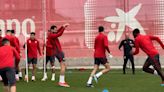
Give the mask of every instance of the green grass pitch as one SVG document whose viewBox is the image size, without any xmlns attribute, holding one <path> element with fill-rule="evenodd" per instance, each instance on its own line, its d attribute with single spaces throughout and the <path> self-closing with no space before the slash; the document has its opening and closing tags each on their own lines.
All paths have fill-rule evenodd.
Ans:
<svg viewBox="0 0 164 92">
<path fill-rule="evenodd" d="M 24 82 L 23 80 L 18 82 L 17 83 L 17 92 L 103 92 L 104 88 L 108 90 L 108 92 L 164 92 L 164 87 L 161 87 L 160 84 L 161 81 L 159 77 L 149 74 L 145 73 L 140 70 L 136 70 L 136 74 L 134 75 L 131 74 L 131 70 L 128 70 L 128 73 L 125 75 L 122 74 L 122 70 L 112 70 L 107 74 L 100 77 L 98 84 L 97 85 L 94 81 L 93 83 L 95 87 L 93 88 L 87 88 L 86 86 L 86 82 L 88 79 L 91 70 L 80 71 L 76 70 L 67 70 L 66 75 L 66 79 L 68 83 L 69 83 L 71 87 L 69 88 L 60 87 L 57 85 L 59 76 L 59 72 L 58 70 L 56 74 L 56 78 L 55 82 L 50 81 L 50 78 L 51 74 L 49 71 L 49 77 L 48 81 L 44 82 L 41 82 L 42 75 L 42 71 L 38 71 L 37 76 L 37 81 L 33 82 L 31 81 L 28 83 Z M 2 84 L 1 82 L 0 91 L 1 92 L 2 92 Z"/>
</svg>

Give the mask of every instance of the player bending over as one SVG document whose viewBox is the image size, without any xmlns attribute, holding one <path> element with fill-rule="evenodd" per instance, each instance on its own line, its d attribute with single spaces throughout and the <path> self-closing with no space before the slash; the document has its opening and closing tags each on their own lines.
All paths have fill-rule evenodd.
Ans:
<svg viewBox="0 0 164 92">
<path fill-rule="evenodd" d="M 14 61 L 13 61 L 15 56 L 16 59 L 20 59 L 20 57 L 18 53 L 15 48 L 14 49 L 11 45 L 10 47 L 10 41 L 8 39 L 4 38 L 2 41 L 2 45 L 4 46 L 0 47 L 0 54 L 1 52 L 0 57 L 0 74 L 2 77 L 4 85 L 3 89 L 4 91 L 2 92 L 16 92 L 16 83 L 15 74 Z"/>
</svg>

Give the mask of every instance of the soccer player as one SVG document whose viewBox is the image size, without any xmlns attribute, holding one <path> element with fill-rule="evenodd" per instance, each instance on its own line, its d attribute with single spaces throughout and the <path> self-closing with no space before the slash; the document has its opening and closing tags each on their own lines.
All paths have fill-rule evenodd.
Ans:
<svg viewBox="0 0 164 92">
<path fill-rule="evenodd" d="M 7 30 L 6 32 L 6 36 L 4 38 L 8 39 L 10 41 L 10 45 L 15 48 L 18 52 L 19 53 L 20 53 L 20 49 L 19 45 L 18 45 L 16 40 L 14 36 L 12 36 L 12 30 Z M 19 80 L 19 76 L 17 74 L 16 76 L 16 80 Z M 21 60 L 16 60 L 19 61 Z"/>
<path fill-rule="evenodd" d="M 12 36 L 12 34 L 11 30 L 7 30 L 6 32 L 6 36 L 4 38 L 8 39 L 10 42 L 11 47 L 12 45 L 20 54 L 20 49 L 19 45 L 18 45 L 16 40 L 15 37 Z"/>
<path fill-rule="evenodd" d="M 97 83 L 98 82 L 98 78 L 102 75 L 106 73 L 110 70 L 110 67 L 106 57 L 106 50 L 109 54 L 110 52 L 110 51 L 108 47 L 108 42 L 107 37 L 104 32 L 104 28 L 103 26 L 99 26 L 98 30 L 99 32 L 100 33 L 96 36 L 94 44 L 94 68 L 90 75 L 90 76 L 87 82 L 87 87 L 94 87 L 92 83 L 93 77 Z M 96 74 L 96 72 L 99 68 L 100 63 L 101 64 L 106 68 Z"/>
<path fill-rule="evenodd" d="M 39 42 L 35 37 L 35 32 L 31 32 L 30 34 L 30 38 L 28 39 L 26 43 L 27 43 L 27 49 L 28 63 L 28 69 L 31 63 L 33 67 L 32 72 L 32 76 L 31 80 L 33 81 L 37 80 L 35 78 L 35 73 L 37 61 L 37 55 L 39 51 L 40 57 L 42 55 L 41 52 L 39 44 Z M 25 80 L 27 77 L 28 76 L 25 76 Z"/>
<path fill-rule="evenodd" d="M 16 80 L 19 81 L 19 78 L 22 79 L 22 73 L 19 67 L 19 64 L 20 60 L 16 60 L 15 58 L 15 62 L 16 74 Z M 20 55 L 20 45 L 19 40 L 15 35 L 15 30 L 11 30 L 11 34 L 14 38 L 16 41 L 17 46 L 18 44 L 19 50 L 18 51 Z"/>
<path fill-rule="evenodd" d="M 125 72 L 127 62 L 128 62 L 129 59 L 132 65 L 132 70 L 134 75 L 135 73 L 135 67 L 134 62 L 134 58 L 132 54 L 130 54 L 130 52 L 134 46 L 134 41 L 133 40 L 129 38 L 129 34 L 127 32 L 125 35 L 125 39 L 121 41 L 121 42 L 119 46 L 119 50 L 121 50 L 122 45 L 123 46 L 124 54 L 123 58 L 124 58 L 123 70 L 123 74 L 126 74 L 126 70 Z"/>
<path fill-rule="evenodd" d="M 47 63 L 50 62 L 52 71 L 52 74 L 51 81 L 55 81 L 55 65 L 54 67 L 55 58 L 53 52 L 53 46 L 48 38 L 47 36 L 46 44 L 43 46 L 43 51 L 45 46 L 46 46 L 46 65 L 45 69 L 46 67 L 46 72 L 47 72 Z M 48 73 L 46 73 L 45 73 L 43 78 L 42 81 L 46 81 L 48 79 L 47 74 Z M 48 33 L 48 37 L 50 33 L 51 33 L 49 29 Z"/>
<path fill-rule="evenodd" d="M 131 52 L 131 54 L 135 55 L 139 53 L 139 48 L 141 48 L 148 56 L 148 58 L 146 60 L 144 65 L 143 66 L 143 71 L 147 72 L 148 73 L 157 75 L 157 74 L 161 77 L 162 81 L 161 86 L 164 86 L 164 75 L 162 71 L 159 57 L 159 53 L 158 52 L 154 46 L 152 41 L 157 41 L 164 50 L 164 45 L 160 39 L 158 37 L 154 36 L 144 35 L 140 34 L 140 30 L 139 29 L 135 29 L 133 32 L 133 35 L 135 39 L 135 46 L 136 50 Z M 153 69 L 148 67 L 151 65 L 155 68 Z"/>
<path fill-rule="evenodd" d="M 0 74 L 2 77 L 4 85 L 3 90 L 4 88 L 4 92 L 16 92 L 16 85 L 14 65 L 14 61 L 13 60 L 15 56 L 16 59 L 20 59 L 20 57 L 17 51 L 11 46 L 10 47 L 10 42 L 9 40 L 4 38 L 2 41 L 2 45 L 4 45 L 0 47 L 0 54 L 1 52 L 0 57 Z"/>
<path fill-rule="evenodd" d="M 69 24 L 67 23 L 62 26 L 62 27 L 57 30 L 57 27 L 53 25 L 52 25 L 50 30 L 51 32 L 48 37 L 48 41 L 49 39 L 53 46 L 53 52 L 55 56 L 58 60 L 60 63 L 60 68 L 61 66 L 59 81 L 58 85 L 61 86 L 66 87 L 70 87 L 70 85 L 68 85 L 65 81 L 65 71 L 66 67 L 64 54 L 62 50 L 60 42 L 58 38 L 59 37 L 62 35 L 65 29 Z"/>
</svg>

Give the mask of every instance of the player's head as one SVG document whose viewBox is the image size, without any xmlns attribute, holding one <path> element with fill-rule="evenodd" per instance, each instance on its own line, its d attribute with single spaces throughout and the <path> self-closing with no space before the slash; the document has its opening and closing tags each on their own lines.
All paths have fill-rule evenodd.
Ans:
<svg viewBox="0 0 164 92">
<path fill-rule="evenodd" d="M 5 45 L 10 45 L 10 41 L 8 39 L 4 38 L 3 40 L 2 38 L 2 43 L 3 47 Z"/>
<path fill-rule="evenodd" d="M 98 29 L 98 31 L 99 33 L 104 32 L 104 27 L 103 26 L 99 26 Z"/>
<path fill-rule="evenodd" d="M 140 35 L 140 30 L 137 28 L 133 30 L 133 35 L 135 39 L 139 33 Z"/>
<path fill-rule="evenodd" d="M 125 33 L 125 39 L 129 39 L 129 33 Z"/>
<path fill-rule="evenodd" d="M 9 35 L 11 35 L 11 30 L 6 30 L 6 34 Z"/>
<path fill-rule="evenodd" d="M 14 36 L 15 33 L 15 30 L 12 29 L 11 32 Z"/>
<path fill-rule="evenodd" d="M 33 39 L 35 39 L 35 32 L 31 32 L 30 34 L 30 38 Z"/>
<path fill-rule="evenodd" d="M 51 32 L 53 33 L 57 33 L 57 27 L 58 26 L 52 25 L 50 29 Z"/>
</svg>

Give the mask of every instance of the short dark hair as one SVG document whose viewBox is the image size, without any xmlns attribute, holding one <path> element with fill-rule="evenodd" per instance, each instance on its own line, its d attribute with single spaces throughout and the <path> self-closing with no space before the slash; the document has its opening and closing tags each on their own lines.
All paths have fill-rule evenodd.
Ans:
<svg viewBox="0 0 164 92">
<path fill-rule="evenodd" d="M 10 42 L 7 38 L 3 38 L 2 41 L 2 45 L 4 45 L 9 42 Z"/>
<path fill-rule="evenodd" d="M 11 30 L 11 33 L 15 33 L 15 30 Z"/>
<path fill-rule="evenodd" d="M 35 32 L 32 32 L 29 34 L 34 35 L 35 35 Z"/>
<path fill-rule="evenodd" d="M 140 35 L 140 30 L 137 28 L 133 30 L 133 35 L 135 39 L 139 33 Z"/>
<path fill-rule="evenodd" d="M 52 25 L 50 29 L 52 29 L 57 28 L 57 26 L 53 25 Z"/>
<path fill-rule="evenodd" d="M 6 30 L 6 32 L 11 32 L 11 30 Z"/>
<path fill-rule="evenodd" d="M 133 36 L 135 34 L 139 34 L 140 32 L 141 31 L 137 28 L 133 30 Z"/>
<path fill-rule="evenodd" d="M 99 32 L 103 32 L 104 31 L 104 27 L 103 26 L 99 26 L 98 29 Z"/>
</svg>

